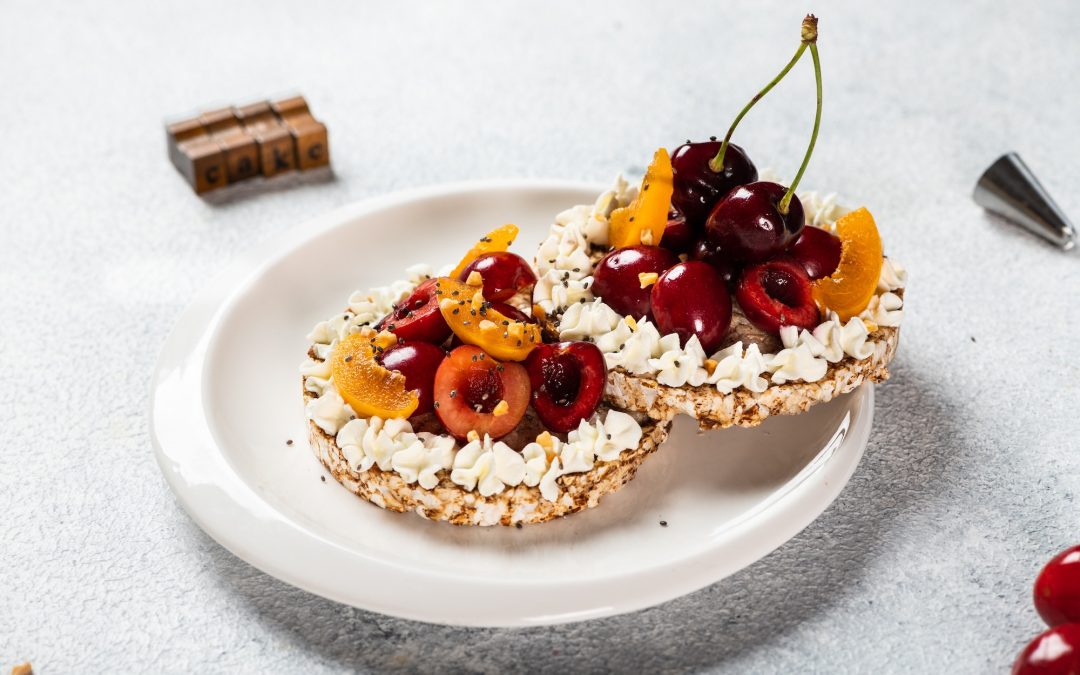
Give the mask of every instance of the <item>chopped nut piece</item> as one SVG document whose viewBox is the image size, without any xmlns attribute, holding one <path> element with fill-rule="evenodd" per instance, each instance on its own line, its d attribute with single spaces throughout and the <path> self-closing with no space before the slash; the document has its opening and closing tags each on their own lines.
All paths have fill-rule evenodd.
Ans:
<svg viewBox="0 0 1080 675">
<path fill-rule="evenodd" d="M 865 321 L 864 323 L 866 327 L 868 332 L 873 332 L 878 329 L 878 325 L 872 321 Z"/>
<path fill-rule="evenodd" d="M 474 270 L 468 276 L 466 281 L 467 285 L 471 286 L 478 287 L 483 285 L 483 281 L 482 277 L 480 273 Z"/>
<path fill-rule="evenodd" d="M 651 229 L 646 228 L 642 228 L 640 236 L 640 240 L 642 245 L 648 246 L 653 245 L 653 235 Z"/>
<path fill-rule="evenodd" d="M 516 339 L 522 339 L 524 332 L 524 326 L 521 322 L 516 322 L 511 324 L 508 328 L 508 332 L 510 336 Z"/>
<path fill-rule="evenodd" d="M 538 320 L 541 321 L 545 320 L 546 316 L 546 312 L 541 306 L 537 304 L 532 304 L 532 316 Z"/>
<path fill-rule="evenodd" d="M 643 272 L 638 274 L 639 283 L 642 290 L 656 283 L 659 275 L 654 272 L 647 273 Z"/>
<path fill-rule="evenodd" d="M 470 442 L 477 441 L 481 438 L 476 430 L 470 430 L 467 435 L 467 440 Z"/>
<path fill-rule="evenodd" d="M 704 367 L 710 376 L 714 373 L 715 370 L 718 365 L 718 361 L 708 358 L 704 362 Z"/>
<path fill-rule="evenodd" d="M 398 340 L 397 336 L 389 331 L 383 330 L 376 335 L 376 342 L 380 347 L 386 348 L 397 344 Z"/>
<path fill-rule="evenodd" d="M 548 431 L 544 431 L 536 437 L 536 442 L 547 451 L 553 450 L 553 437 Z"/>
<path fill-rule="evenodd" d="M 492 413 L 496 416 L 501 416 L 507 414 L 509 411 L 509 403 L 505 400 L 500 400 L 498 404 L 494 408 Z"/>
<path fill-rule="evenodd" d="M 484 331 L 488 331 L 497 329 L 497 325 L 493 322 L 489 320 L 485 319 L 479 323 L 479 328 Z"/>
<path fill-rule="evenodd" d="M 372 328 L 368 326 L 364 326 L 359 333 L 365 338 L 374 338 L 376 335 L 376 331 Z"/>
<path fill-rule="evenodd" d="M 629 327 L 634 331 L 637 331 L 638 326 L 637 322 L 632 316 L 628 315 L 624 317 L 624 320 Z"/>
</svg>

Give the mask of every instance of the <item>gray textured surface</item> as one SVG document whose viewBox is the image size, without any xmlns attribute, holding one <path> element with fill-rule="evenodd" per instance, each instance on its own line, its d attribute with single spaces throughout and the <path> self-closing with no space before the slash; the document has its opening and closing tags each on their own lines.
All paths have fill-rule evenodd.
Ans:
<svg viewBox="0 0 1080 675">
<path fill-rule="evenodd" d="M 646 4 L 510 3 L 97 3 L 81 6 L 7 0 L 0 11 L 0 369 L 0 667 L 31 658 L 41 673 L 150 671 L 285 672 L 409 669 L 490 672 L 518 669 L 773 672 L 1002 672 L 1040 624 L 1029 602 L 1029 585 L 1040 563 L 1078 538 L 1080 355 L 1076 338 L 1080 261 L 985 217 L 968 199 L 975 176 L 998 152 L 1018 148 L 1069 212 L 1080 215 L 1077 123 L 1080 6 L 1071 1 L 1026 2 L 819 2 L 827 97 L 823 134 L 806 185 L 839 191 L 873 207 L 891 254 L 907 263 L 913 279 L 896 379 L 880 389 L 878 420 L 866 458 L 839 500 L 804 533 L 758 564 L 706 590 L 638 614 L 579 625 L 533 630 L 464 630 L 403 622 L 343 607 L 292 589 L 240 562 L 208 539 L 178 507 L 155 466 L 148 436 L 147 389 L 157 350 L 178 313 L 202 284 L 237 252 L 316 213 L 392 189 L 451 180 L 522 175 L 597 180 L 642 164 L 655 146 L 721 132 L 741 102 L 790 55 L 801 9 L 782 2 Z M 331 130 L 337 180 L 212 205 L 193 196 L 164 158 L 161 119 L 203 104 L 234 102 L 291 88 L 302 89 Z M 812 75 L 805 65 L 749 118 L 739 138 L 759 162 L 791 175 L 812 121 Z"/>
</svg>

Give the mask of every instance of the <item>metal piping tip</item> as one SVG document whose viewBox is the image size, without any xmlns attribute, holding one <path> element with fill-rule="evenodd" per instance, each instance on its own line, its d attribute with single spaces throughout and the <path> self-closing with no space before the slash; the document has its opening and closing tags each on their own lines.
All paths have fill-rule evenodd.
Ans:
<svg viewBox="0 0 1080 675">
<path fill-rule="evenodd" d="M 990 211 L 1057 245 L 1065 250 L 1073 249 L 1077 237 L 1075 228 L 1030 169 L 1014 151 L 998 158 L 983 174 L 977 182 L 973 196 L 975 202 Z"/>
</svg>

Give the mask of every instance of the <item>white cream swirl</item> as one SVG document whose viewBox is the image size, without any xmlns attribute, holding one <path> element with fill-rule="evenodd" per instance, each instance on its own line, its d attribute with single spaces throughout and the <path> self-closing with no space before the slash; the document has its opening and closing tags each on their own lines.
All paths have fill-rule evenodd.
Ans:
<svg viewBox="0 0 1080 675">
<path fill-rule="evenodd" d="M 470 442 L 459 450 L 453 460 L 453 468 L 450 475 L 451 481 L 467 490 L 477 489 L 481 495 L 486 497 L 503 491 L 507 485 L 514 486 L 520 484 L 525 478 L 527 470 L 523 457 L 501 441 L 495 442 L 486 434 L 482 440 L 478 439 Z"/>
<path fill-rule="evenodd" d="M 538 304 L 550 315 L 584 300 L 588 301 L 594 299 L 590 289 L 592 282 L 592 277 L 585 277 L 581 279 L 574 279 L 570 278 L 571 273 L 553 269 L 539 276 L 534 288 L 533 297 L 534 303 Z"/>
<path fill-rule="evenodd" d="M 878 294 L 894 291 L 905 287 L 908 275 L 906 269 L 899 263 L 894 261 L 889 257 L 884 258 L 879 278 L 877 289 Z"/>
<path fill-rule="evenodd" d="M 704 363 L 706 357 L 697 335 L 693 335 L 688 339 L 685 347 L 680 346 L 680 339 L 678 335 L 670 334 L 661 338 L 659 342 L 660 356 L 649 359 L 648 364 L 655 371 L 657 382 L 668 386 L 677 387 L 685 385 L 698 386 L 704 383 L 708 376 Z"/>
<path fill-rule="evenodd" d="M 407 420 L 394 418 L 384 420 L 376 416 L 369 418 L 359 418 L 351 420 L 337 433 L 336 441 L 353 471 L 365 471 L 374 466 L 385 472 L 393 469 L 393 458 L 396 453 L 414 449 L 414 446 L 423 446 L 423 441 L 414 433 L 411 425 Z"/>
<path fill-rule="evenodd" d="M 903 317 L 903 299 L 898 295 L 892 292 L 886 292 L 872 297 L 866 309 L 859 316 L 864 322 L 868 321 L 880 326 L 897 327 L 901 324 Z"/>
<path fill-rule="evenodd" d="M 564 313 L 560 319 L 558 330 L 561 340 L 579 340 L 612 331 L 621 320 L 620 316 L 612 309 L 597 298 L 592 302 L 579 302 L 570 306 Z"/>
<path fill-rule="evenodd" d="M 772 373 L 772 381 L 777 384 L 796 381 L 815 382 L 823 378 L 828 369 L 828 360 L 823 357 L 825 346 L 804 328 L 801 332 L 796 326 L 786 326 L 781 329 L 780 334 L 784 348 L 770 359 L 766 365 Z"/>
<path fill-rule="evenodd" d="M 563 447 L 562 457 L 567 458 L 567 446 L 577 446 L 574 453 L 597 458 L 603 461 L 616 461 L 624 451 L 636 448 L 640 443 L 643 433 L 641 427 L 633 417 L 626 413 L 610 409 L 603 420 L 598 419 L 591 423 L 583 419 L 577 428 L 569 433 L 567 442 Z M 570 463 L 564 462 L 568 468 Z"/>
<path fill-rule="evenodd" d="M 417 482 L 425 489 L 432 489 L 439 483 L 438 472 L 451 468 L 454 460 L 455 440 L 449 436 L 422 432 L 416 435 L 420 442 L 394 453 L 391 459 L 391 466 L 408 485 Z"/>
<path fill-rule="evenodd" d="M 766 370 L 766 362 L 757 345 L 752 343 L 744 350 L 741 340 L 713 355 L 712 359 L 717 364 L 706 381 L 722 393 L 729 394 L 735 389 L 741 387 L 757 393 L 765 392 L 769 382 L 761 376 Z"/>
<path fill-rule="evenodd" d="M 631 320 L 624 318 L 615 329 L 597 340 L 598 347 L 602 341 L 605 346 L 611 345 L 618 340 L 618 344 L 614 344 L 614 349 L 605 352 L 605 360 L 608 368 L 621 368 L 633 374 L 651 374 L 653 370 L 649 360 L 661 356 L 660 345 L 660 335 L 656 327 L 648 319 L 636 323 L 636 327 L 631 327 Z M 606 351 L 601 345 L 601 351 Z"/>
<path fill-rule="evenodd" d="M 305 410 L 307 417 L 326 433 L 332 435 L 336 434 L 341 427 L 356 417 L 355 413 L 340 395 L 335 387 L 328 386 L 318 398 L 312 399 L 306 406 Z"/>
</svg>

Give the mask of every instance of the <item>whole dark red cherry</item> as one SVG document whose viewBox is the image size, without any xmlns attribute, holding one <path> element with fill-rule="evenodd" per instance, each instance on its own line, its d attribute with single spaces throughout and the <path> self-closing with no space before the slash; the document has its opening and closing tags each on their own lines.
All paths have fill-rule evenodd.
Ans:
<svg viewBox="0 0 1080 675">
<path fill-rule="evenodd" d="M 399 371 L 405 378 L 406 389 L 416 390 L 419 397 L 419 404 L 413 416 L 432 412 L 433 408 L 434 384 L 435 374 L 447 354 L 443 349 L 433 344 L 422 342 L 408 342 L 395 345 L 385 350 L 379 360 L 386 369 Z"/>
<path fill-rule="evenodd" d="M 460 280 L 465 281 L 473 271 L 479 272 L 483 280 L 483 294 L 485 299 L 489 301 L 507 300 L 523 288 L 536 284 L 536 276 L 528 262 L 520 256 L 510 252 L 504 251 L 483 254 L 470 263 L 459 275 Z"/>
<path fill-rule="evenodd" d="M 1073 623 L 1056 626 L 1044 632 L 1031 641 L 1020 654 L 1013 664 L 1012 675 L 1077 675 L 1080 671 L 1080 624 Z"/>
<path fill-rule="evenodd" d="M 675 253 L 667 249 L 656 246 L 632 246 L 611 251 L 594 267 L 592 291 L 619 314 L 631 316 L 636 319 L 649 315 L 651 304 L 651 290 L 648 286 L 642 289 L 639 274 L 652 273 L 660 274 L 680 261 Z"/>
<path fill-rule="evenodd" d="M 762 181 L 734 188 L 716 205 L 706 220 L 706 233 L 710 241 L 719 247 L 735 260 L 754 262 L 768 259 L 784 251 L 797 239 L 804 227 L 804 212 L 799 198 L 793 195 L 786 215 L 780 213 L 778 206 L 788 188 L 776 183 Z"/>
<path fill-rule="evenodd" d="M 717 172 L 712 170 L 710 163 L 721 147 L 721 141 L 710 140 L 705 142 L 687 143 L 676 148 L 671 157 L 673 173 L 673 188 L 672 203 L 686 218 L 691 227 L 699 230 L 704 226 L 707 216 L 718 202 L 734 187 L 756 181 L 758 177 L 757 169 L 741 147 L 730 142 L 725 152 L 723 171 Z"/>
<path fill-rule="evenodd" d="M 697 236 L 693 229 L 681 214 L 674 214 L 670 216 L 661 239 L 660 246 L 670 250 L 677 254 L 689 252 Z"/>
<path fill-rule="evenodd" d="M 1080 546 L 1074 546 L 1062 552 L 1049 561 L 1039 574 L 1034 585 L 1034 606 L 1045 622 L 1050 626 L 1069 623 L 1080 623 Z"/>
<path fill-rule="evenodd" d="M 842 248 L 842 242 L 837 236 L 821 228 L 807 225 L 788 251 L 788 255 L 802 264 L 811 280 L 815 280 L 830 276 L 837 268 L 841 260 Z"/>
<path fill-rule="evenodd" d="M 810 280 L 802 266 L 793 260 L 776 259 L 748 266 L 743 269 L 735 294 L 737 300 L 746 317 L 759 328 L 777 335 L 782 326 L 794 326 L 811 330 L 816 327 L 820 319 L 820 313 L 813 295 Z"/>
<path fill-rule="evenodd" d="M 723 254 L 720 249 L 703 237 L 695 243 L 690 253 L 690 259 L 706 262 L 716 269 L 730 289 L 738 279 L 739 265 Z"/>
<path fill-rule="evenodd" d="M 726 285 L 721 277 L 711 265 L 700 261 L 688 261 L 674 266 L 662 274 L 652 288 L 652 309 L 657 327 L 662 334 L 677 333 L 683 346 L 692 334 L 697 336 L 706 354 L 711 354 L 718 348 L 730 325 L 732 313 L 731 299 Z"/>
<path fill-rule="evenodd" d="M 439 308 L 439 298 L 436 294 L 437 286 L 437 279 L 427 279 L 417 286 L 409 296 L 394 306 L 393 310 L 376 325 L 376 330 L 387 330 L 394 333 L 400 339 L 410 341 L 420 341 L 441 344 L 452 333 Z"/>
<path fill-rule="evenodd" d="M 602 352 L 593 343 L 577 341 L 538 345 L 529 355 L 525 363 L 530 378 L 533 408 L 547 428 L 558 433 L 565 433 L 577 428 L 580 421 L 591 416 L 602 399 L 606 382 L 606 365 Z"/>
</svg>

